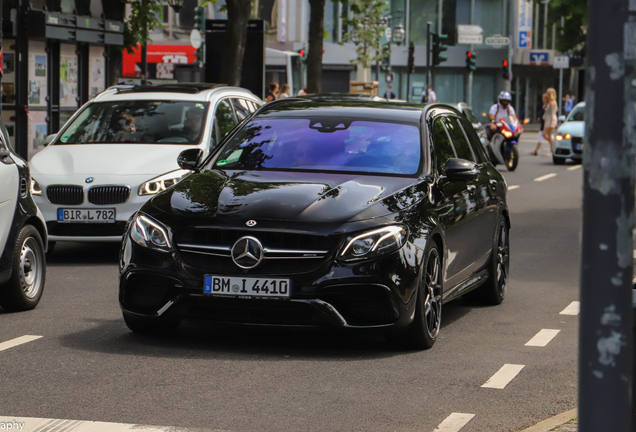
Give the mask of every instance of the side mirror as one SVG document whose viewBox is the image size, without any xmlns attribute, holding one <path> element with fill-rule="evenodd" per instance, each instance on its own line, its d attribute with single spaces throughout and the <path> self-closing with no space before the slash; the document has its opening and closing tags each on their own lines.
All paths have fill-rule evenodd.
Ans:
<svg viewBox="0 0 636 432">
<path fill-rule="evenodd" d="M 188 149 L 181 152 L 178 157 L 177 160 L 178 165 L 183 169 L 187 170 L 198 171 L 198 166 L 200 162 L 200 159 L 203 153 L 201 149 L 196 148 L 192 149 Z"/>
<path fill-rule="evenodd" d="M 57 134 L 51 134 L 47 136 L 45 140 L 45 146 L 47 146 L 53 141 Z"/>
<path fill-rule="evenodd" d="M 564 123 L 566 119 L 567 118 L 563 115 L 562 115 L 557 118 L 558 122 L 558 124 Z"/>
<path fill-rule="evenodd" d="M 452 158 L 447 161 L 445 168 L 446 176 L 450 181 L 457 180 L 474 180 L 479 176 L 479 172 L 477 168 L 475 163 L 464 159 L 456 158 Z"/>
</svg>

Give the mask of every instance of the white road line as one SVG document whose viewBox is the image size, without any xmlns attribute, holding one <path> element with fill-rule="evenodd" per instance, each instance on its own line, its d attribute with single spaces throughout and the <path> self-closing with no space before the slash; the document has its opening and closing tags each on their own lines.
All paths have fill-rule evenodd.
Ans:
<svg viewBox="0 0 636 432">
<path fill-rule="evenodd" d="M 526 346 L 541 347 L 545 347 L 561 330 L 549 329 L 542 329 L 529 341 L 524 345 Z"/>
<path fill-rule="evenodd" d="M 508 190 L 512 190 L 517 189 L 521 186 L 517 185 L 510 185 L 509 187 L 508 185 Z"/>
<path fill-rule="evenodd" d="M 0 343 L 0 351 L 2 351 L 13 347 L 33 341 L 43 337 L 42 336 L 26 335 L 4 342 Z"/>
<path fill-rule="evenodd" d="M 13 431 L 36 432 L 50 432 L 54 431 L 63 432 L 124 432 L 131 431 L 158 432 L 167 432 L 177 430 L 184 432 L 188 430 L 187 428 L 176 428 L 173 426 L 149 426 L 130 424 L 72 420 L 66 420 L 43 418 L 16 417 L 0 416 L 0 425 L 4 424 L 6 430 L 10 424 Z M 216 432 L 221 432 L 221 430 L 215 429 Z"/>
<path fill-rule="evenodd" d="M 471 420 L 476 414 L 458 413 L 452 413 L 432 432 L 457 432 Z"/>
<path fill-rule="evenodd" d="M 576 165 L 574 166 L 568 167 L 567 170 L 571 171 L 579 169 L 583 166 L 581 165 Z"/>
<path fill-rule="evenodd" d="M 541 182 L 543 181 L 557 176 L 557 174 L 555 173 L 549 173 L 551 174 L 547 174 L 534 179 L 535 182 Z"/>
<path fill-rule="evenodd" d="M 579 314 L 580 308 L 580 302 L 578 301 L 572 301 L 566 308 L 560 312 L 560 315 L 572 315 L 574 316 Z"/>
<path fill-rule="evenodd" d="M 633 250 L 633 258 L 636 259 L 636 250 Z"/>
<path fill-rule="evenodd" d="M 501 367 L 499 371 L 497 372 L 484 384 L 480 387 L 486 388 L 490 388 L 501 389 L 505 388 L 507 384 L 515 378 L 518 374 L 526 365 L 506 364 Z"/>
</svg>

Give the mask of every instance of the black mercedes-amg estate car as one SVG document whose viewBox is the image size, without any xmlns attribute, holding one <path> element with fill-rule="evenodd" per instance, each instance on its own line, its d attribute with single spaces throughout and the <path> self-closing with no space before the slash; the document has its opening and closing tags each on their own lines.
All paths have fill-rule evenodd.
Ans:
<svg viewBox="0 0 636 432">
<path fill-rule="evenodd" d="M 204 319 L 222 323 L 383 329 L 413 348 L 430 348 L 438 337 L 443 303 L 465 295 L 496 305 L 504 299 L 508 277 L 510 220 L 506 202 L 507 186 L 501 174 L 491 165 L 471 124 L 454 108 L 446 105 L 402 106 L 391 103 L 287 99 L 265 105 L 234 130 L 212 155 L 201 161 L 199 149 L 185 150 L 179 157 L 179 165 L 194 172 L 147 202 L 130 220 L 122 243 L 119 298 L 126 325 L 135 332 L 173 331 L 183 319 Z"/>
</svg>

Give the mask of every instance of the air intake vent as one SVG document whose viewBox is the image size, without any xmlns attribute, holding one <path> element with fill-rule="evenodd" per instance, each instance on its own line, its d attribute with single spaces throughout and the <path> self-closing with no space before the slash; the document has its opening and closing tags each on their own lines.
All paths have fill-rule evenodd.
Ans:
<svg viewBox="0 0 636 432">
<path fill-rule="evenodd" d="M 130 188 L 127 186 L 99 186 L 88 189 L 88 201 L 93 204 L 100 205 L 106 205 L 123 203 L 127 201 L 130 195 Z"/>
<path fill-rule="evenodd" d="M 22 198 L 25 198 L 28 194 L 29 189 L 27 180 L 24 178 L 22 178 L 20 184 L 20 194 Z"/>
<path fill-rule="evenodd" d="M 47 195 L 48 199 L 52 204 L 75 205 L 83 204 L 84 198 L 83 188 L 80 186 L 66 185 L 64 186 L 49 186 L 47 189 Z"/>
</svg>

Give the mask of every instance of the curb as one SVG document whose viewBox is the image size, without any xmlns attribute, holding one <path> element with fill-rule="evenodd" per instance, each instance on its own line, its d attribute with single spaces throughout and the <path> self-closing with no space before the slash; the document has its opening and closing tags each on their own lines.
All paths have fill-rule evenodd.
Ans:
<svg viewBox="0 0 636 432">
<path fill-rule="evenodd" d="M 559 426 L 563 424 L 576 417 L 577 417 L 577 409 L 575 408 L 545 420 L 529 428 L 525 429 L 519 432 L 547 432 L 554 428 Z"/>
</svg>

